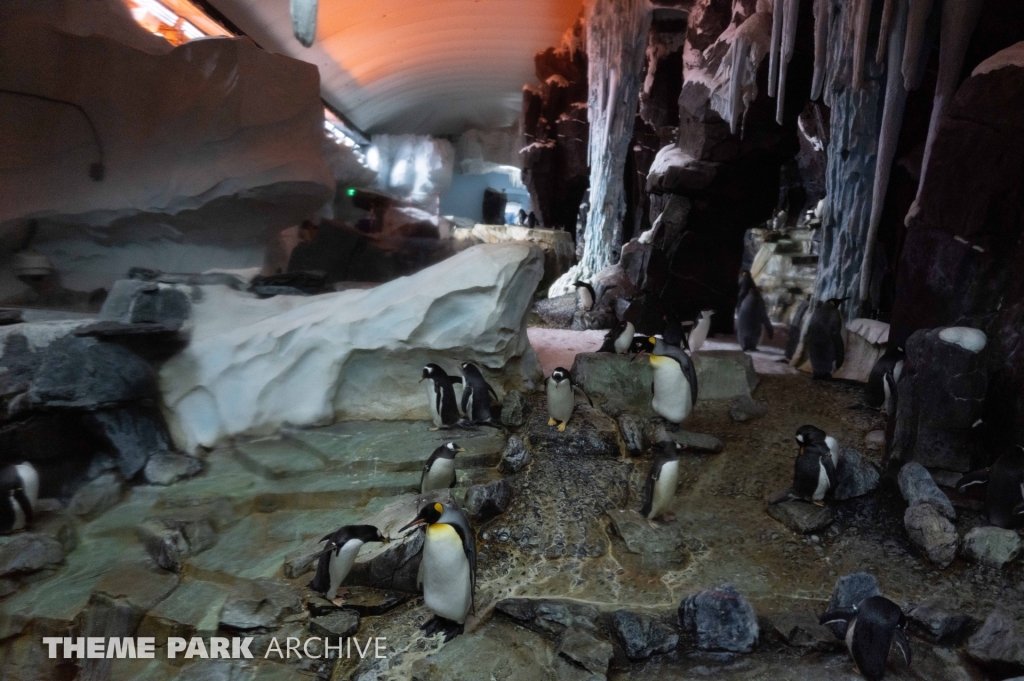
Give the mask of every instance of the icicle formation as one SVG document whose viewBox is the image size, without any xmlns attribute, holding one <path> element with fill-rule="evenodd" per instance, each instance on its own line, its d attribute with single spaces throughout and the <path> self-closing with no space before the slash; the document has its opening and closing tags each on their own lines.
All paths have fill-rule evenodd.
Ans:
<svg viewBox="0 0 1024 681">
<path fill-rule="evenodd" d="M 781 54 L 779 65 L 777 111 L 777 123 L 781 125 L 783 121 L 783 115 L 785 100 L 786 79 L 788 70 L 788 66 L 792 58 L 795 44 L 799 11 L 799 0 L 777 0 L 777 2 L 784 2 L 784 11 L 782 35 Z"/>
<path fill-rule="evenodd" d="M 293 33 L 300 43 L 306 47 L 311 47 L 315 41 L 317 22 L 318 0 L 290 0 L 290 12 L 292 21 Z"/>
<path fill-rule="evenodd" d="M 915 90 L 921 85 L 924 69 L 921 63 L 921 56 L 925 34 L 925 28 L 933 6 L 933 0 L 909 0 L 908 20 L 902 67 L 905 88 L 909 91 Z"/>
<path fill-rule="evenodd" d="M 784 0 L 774 0 L 773 12 L 771 46 L 768 79 L 768 95 L 774 98 L 777 94 L 777 80 L 783 24 L 784 22 Z"/>
<path fill-rule="evenodd" d="M 857 3 L 854 28 L 854 47 L 852 71 L 852 87 L 856 90 L 860 90 L 863 85 L 863 79 L 864 65 L 867 48 L 869 21 L 870 17 L 872 0 L 853 0 Z"/>
<path fill-rule="evenodd" d="M 814 63 L 811 93 L 811 100 L 817 100 L 821 95 L 825 76 L 828 46 L 829 24 L 831 17 L 831 0 L 814 0 L 814 15 L 815 19 L 814 36 Z"/>
<path fill-rule="evenodd" d="M 904 81 L 901 69 L 903 58 L 908 10 L 907 0 L 886 0 L 894 6 L 894 20 L 890 25 L 888 52 L 887 77 L 883 119 L 879 138 L 871 205 L 871 213 L 859 279 L 859 301 L 862 305 L 869 300 L 877 238 L 893 161 L 903 118 L 908 93 L 904 86 Z"/>
<path fill-rule="evenodd" d="M 759 11 L 746 18 L 736 31 L 726 59 L 723 64 L 728 66 L 728 101 L 727 113 L 722 116 L 729 121 L 731 133 L 736 134 L 746 109 L 745 96 L 751 98 L 756 97 L 756 74 L 758 65 L 770 47 L 771 15 L 764 11 Z"/>
<path fill-rule="evenodd" d="M 894 9 L 897 0 L 884 0 L 884 3 L 877 49 L 876 54 L 876 64 L 881 65 L 885 58 L 892 24 Z"/>
</svg>

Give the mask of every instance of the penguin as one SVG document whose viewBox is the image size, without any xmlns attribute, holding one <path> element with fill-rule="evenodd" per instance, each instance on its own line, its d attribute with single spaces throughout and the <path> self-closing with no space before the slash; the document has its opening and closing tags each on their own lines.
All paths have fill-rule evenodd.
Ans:
<svg viewBox="0 0 1024 681">
<path fill-rule="evenodd" d="M 844 322 L 838 306 L 848 298 L 833 298 L 819 305 L 812 315 L 804 337 L 804 343 L 808 350 L 813 372 L 813 378 L 818 379 L 831 378 L 832 373 L 842 366 L 845 356 L 843 337 Z"/>
<path fill-rule="evenodd" d="M 796 439 L 799 447 L 816 443 L 824 443 L 828 449 L 834 466 L 838 468 L 840 455 L 840 449 L 837 439 L 827 435 L 826 432 L 812 425 L 804 425 L 799 428 L 796 433 Z"/>
<path fill-rule="evenodd" d="M 531 228 L 537 227 L 539 223 L 538 219 L 532 210 L 528 215 L 526 225 Z"/>
<path fill-rule="evenodd" d="M 0 469 L 0 526 L 0 534 L 7 534 L 25 529 L 32 523 L 38 500 L 39 482 L 38 474 L 32 463 L 24 462 L 20 464 L 6 466 Z"/>
<path fill-rule="evenodd" d="M 895 418 L 896 414 L 898 398 L 898 382 L 904 366 L 904 360 L 901 359 L 891 368 L 885 373 L 884 380 L 884 396 L 883 409 L 888 418 Z"/>
<path fill-rule="evenodd" d="M 662 337 L 666 344 L 677 347 L 685 347 L 688 351 L 690 348 L 688 341 L 687 336 L 679 319 L 672 313 L 663 314 L 664 326 Z"/>
<path fill-rule="evenodd" d="M 644 502 L 640 512 L 648 520 L 653 521 L 661 516 L 666 515 L 675 495 L 679 476 L 679 454 L 682 449 L 681 445 L 674 441 L 664 441 L 662 445 L 662 451 L 655 459 L 652 464 L 647 477 L 644 493 Z"/>
<path fill-rule="evenodd" d="M 575 391 L 586 397 L 592 408 L 593 402 L 583 389 L 573 383 L 569 371 L 561 367 L 556 367 L 546 382 L 546 393 L 549 416 L 548 427 L 557 425 L 560 432 L 564 432 L 567 424 L 572 415 L 575 404 Z"/>
<path fill-rule="evenodd" d="M 695 325 L 688 338 L 688 348 L 691 354 L 699 351 L 707 337 L 711 321 L 711 317 L 714 313 L 714 310 L 703 310 L 697 318 Z"/>
<path fill-rule="evenodd" d="M 363 544 L 373 542 L 389 543 L 389 539 L 383 536 L 377 527 L 370 525 L 345 525 L 334 532 L 323 537 L 319 542 L 327 542 L 318 560 L 317 569 L 313 580 L 307 585 L 311 590 L 323 594 L 327 599 L 339 604 L 335 597 L 337 590 L 350 571 Z"/>
<path fill-rule="evenodd" d="M 454 459 L 457 453 L 462 453 L 466 450 L 453 442 L 449 442 L 436 448 L 426 462 L 421 478 L 421 495 L 433 490 L 451 488 L 455 486 L 456 480 Z"/>
<path fill-rule="evenodd" d="M 453 427 L 459 423 L 460 417 L 453 384 L 462 382 L 461 377 L 451 377 L 437 364 L 432 363 L 426 365 L 423 369 L 420 383 L 427 379 L 426 392 L 431 415 L 436 426 L 430 430 Z"/>
<path fill-rule="evenodd" d="M 785 356 L 786 360 L 792 360 L 799 346 L 806 312 L 809 307 L 809 301 L 803 300 L 799 305 L 789 328 L 789 335 L 785 352 Z"/>
<path fill-rule="evenodd" d="M 613 326 L 606 335 L 604 339 L 604 343 L 598 351 L 603 352 L 619 354 L 624 354 L 628 352 L 633 340 L 635 333 L 635 328 L 632 322 L 626 321 Z"/>
<path fill-rule="evenodd" d="M 399 531 L 426 525 L 421 562 L 424 603 L 435 615 L 421 627 L 429 638 L 443 631 L 445 643 L 463 632 L 466 618 L 473 605 L 476 577 L 476 547 L 474 530 L 464 514 L 457 506 L 434 502 L 424 506 L 414 520 Z"/>
<path fill-rule="evenodd" d="M 578 305 L 579 309 L 583 311 L 588 311 L 592 310 L 597 299 L 595 291 L 590 283 L 577 280 L 573 285 L 576 288 Z"/>
<path fill-rule="evenodd" d="M 985 506 L 988 519 L 991 524 L 1004 529 L 1016 529 L 1024 526 L 1024 448 L 1017 444 L 999 457 L 990 468 L 968 473 L 956 483 L 956 488 L 959 493 L 964 493 L 974 489 L 982 489 L 985 494 Z"/>
<path fill-rule="evenodd" d="M 462 374 L 462 382 L 464 386 L 461 401 L 461 409 L 469 421 L 473 423 L 493 424 L 493 415 L 491 410 L 490 395 L 494 396 L 495 400 L 499 399 L 493 388 L 487 383 L 478 367 L 470 362 L 463 362 L 461 366 Z"/>
<path fill-rule="evenodd" d="M 881 596 L 872 596 L 862 601 L 856 606 L 849 608 L 839 608 L 826 612 L 819 620 L 819 624 L 846 623 L 845 643 L 854 661 L 856 671 L 869 681 L 878 681 L 883 678 L 887 659 L 894 645 L 901 653 L 907 666 L 912 664 L 912 655 L 907 632 L 908 620 L 900 608 L 890 600 Z"/>
<path fill-rule="evenodd" d="M 652 336 L 647 338 L 642 352 L 648 352 L 653 374 L 652 390 L 653 394 L 652 407 L 660 416 L 673 423 L 680 424 L 690 415 L 697 399 L 698 389 L 696 371 L 692 361 L 688 355 L 679 348 L 666 344 L 663 340 Z"/>
<path fill-rule="evenodd" d="M 736 327 L 738 340 L 743 351 L 756 351 L 760 340 L 762 326 L 769 339 L 773 338 L 774 330 L 764 301 L 748 270 L 742 270 L 740 277 L 740 293 L 737 300 L 736 313 Z"/>
<path fill-rule="evenodd" d="M 801 443 L 794 467 L 793 487 L 786 494 L 770 503 L 774 504 L 797 499 L 806 501 L 822 506 L 828 492 L 835 489 L 838 483 L 835 466 L 828 446 L 822 442 Z"/>
<path fill-rule="evenodd" d="M 898 380 L 902 371 L 905 355 L 904 348 L 895 346 L 887 348 L 886 352 L 878 359 L 873 367 L 869 376 L 865 394 L 865 401 L 869 407 L 886 409 L 891 389 L 886 378 L 887 374 L 892 373 L 894 382 Z"/>
</svg>

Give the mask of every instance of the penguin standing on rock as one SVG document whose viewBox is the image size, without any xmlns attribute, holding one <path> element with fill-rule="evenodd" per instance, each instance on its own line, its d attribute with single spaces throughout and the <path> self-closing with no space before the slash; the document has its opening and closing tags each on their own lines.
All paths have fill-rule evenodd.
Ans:
<svg viewBox="0 0 1024 681">
<path fill-rule="evenodd" d="M 28 462 L 6 466 L 0 469 L 0 535 L 23 530 L 33 521 L 34 511 L 38 501 L 39 479 L 36 469 Z"/>
<path fill-rule="evenodd" d="M 770 502 L 770 505 L 797 499 L 807 501 L 823 507 L 825 497 L 830 490 L 834 490 L 838 484 L 835 464 L 830 450 L 824 439 L 808 441 L 805 434 L 798 434 L 799 452 L 794 465 L 793 487 L 786 494 Z"/>
<path fill-rule="evenodd" d="M 703 310 L 700 314 L 692 331 L 690 332 L 688 340 L 688 348 L 692 354 L 699 351 L 707 337 L 709 330 L 711 321 L 711 317 L 714 313 L 714 310 Z"/>
<path fill-rule="evenodd" d="M 653 462 L 647 477 L 644 493 L 644 502 L 640 513 L 651 522 L 662 516 L 667 520 L 675 520 L 674 516 L 668 513 L 678 485 L 679 471 L 679 454 L 682 448 L 680 444 L 674 441 L 664 441 L 662 445 L 662 451 Z"/>
<path fill-rule="evenodd" d="M 1016 529 L 1024 526 L 1024 448 L 1018 445 L 1009 450 L 998 458 L 990 468 L 968 473 L 957 482 L 956 488 L 959 493 L 964 493 L 974 489 L 984 490 L 985 494 L 985 506 L 989 522 L 998 527 L 1006 529 Z"/>
<path fill-rule="evenodd" d="M 736 327 L 738 340 L 743 351 L 753 351 L 757 350 L 763 328 L 769 339 L 773 338 L 774 331 L 764 300 L 749 271 L 743 270 L 740 276 L 740 289 L 736 309 Z"/>
<path fill-rule="evenodd" d="M 814 444 L 824 444 L 828 449 L 834 466 L 839 467 L 840 450 L 838 442 L 835 438 L 828 436 L 826 432 L 812 425 L 804 425 L 797 430 L 796 439 L 799 447 Z"/>
<path fill-rule="evenodd" d="M 848 298 L 833 298 L 819 305 L 813 313 L 804 336 L 804 343 L 807 349 L 812 366 L 813 378 L 818 379 L 831 378 L 832 373 L 842 366 L 845 358 L 845 351 L 843 339 L 844 322 L 838 306 Z"/>
<path fill-rule="evenodd" d="M 424 603 L 436 616 L 421 627 L 427 636 L 433 636 L 440 632 L 444 633 L 446 642 L 463 632 L 464 624 L 473 604 L 476 575 L 476 547 L 474 530 L 461 510 L 454 506 L 437 502 L 425 505 L 413 521 L 399 531 L 426 525 L 421 564 Z"/>
<path fill-rule="evenodd" d="M 898 649 L 908 668 L 913 660 L 907 632 L 908 620 L 900 608 L 890 600 L 881 596 L 873 596 L 862 601 L 859 605 L 849 608 L 839 608 L 826 612 L 820 619 L 820 624 L 846 623 L 845 641 L 855 665 L 855 670 L 869 681 L 880 681 L 884 676 L 886 663 L 892 648 Z"/>
<path fill-rule="evenodd" d="M 698 389 L 696 371 L 693 363 L 689 356 L 679 348 L 667 344 L 661 339 L 648 336 L 640 352 L 648 352 L 653 373 L 652 392 L 653 390 L 652 407 L 660 416 L 673 423 L 680 424 L 690 415 L 697 399 Z"/>
<path fill-rule="evenodd" d="M 436 426 L 430 430 L 437 430 L 443 428 L 450 428 L 460 423 L 460 416 L 454 388 L 454 383 L 463 381 L 460 377 L 451 377 L 437 364 L 432 363 L 426 365 L 423 370 L 420 382 L 427 381 L 426 388 L 426 393 L 432 419 Z"/>
<path fill-rule="evenodd" d="M 578 306 L 581 311 L 588 311 L 592 310 L 597 299 L 595 291 L 591 284 L 578 280 L 572 285 L 576 288 L 577 294 Z"/>
<path fill-rule="evenodd" d="M 620 354 L 624 354 L 628 352 L 634 337 L 635 331 L 634 325 L 629 321 L 625 321 L 614 325 L 608 332 L 605 337 L 604 342 L 598 352 L 604 352 Z"/>
<path fill-rule="evenodd" d="M 389 539 L 383 536 L 377 527 L 370 525 L 346 525 L 319 540 L 327 543 L 319 557 L 315 577 L 308 585 L 310 589 L 322 594 L 340 606 L 340 599 L 336 599 L 337 590 L 350 571 L 363 544 L 373 542 L 389 543 Z"/>
<path fill-rule="evenodd" d="M 560 432 L 564 432 L 566 426 L 572 415 L 575 405 L 575 393 L 578 392 L 586 398 L 592 407 L 593 402 L 583 389 L 573 383 L 569 371 L 561 367 L 556 367 L 546 382 L 546 393 L 549 416 L 548 427 L 557 425 Z"/>
<path fill-rule="evenodd" d="M 470 362 L 463 362 L 461 366 L 462 374 L 462 380 L 464 387 L 461 400 L 461 408 L 467 419 L 473 423 L 493 424 L 493 415 L 491 409 L 490 397 L 492 394 L 497 401 L 498 396 L 492 387 L 487 383 L 478 367 Z"/>
<path fill-rule="evenodd" d="M 452 441 L 440 446 L 436 448 L 426 462 L 421 478 L 421 495 L 433 490 L 451 488 L 455 486 L 456 479 L 455 470 L 455 455 L 467 451 Z"/>
</svg>

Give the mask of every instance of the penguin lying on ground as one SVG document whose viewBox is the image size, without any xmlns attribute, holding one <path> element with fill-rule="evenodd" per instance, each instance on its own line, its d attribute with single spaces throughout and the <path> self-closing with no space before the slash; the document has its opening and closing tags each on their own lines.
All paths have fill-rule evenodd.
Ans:
<svg viewBox="0 0 1024 681">
<path fill-rule="evenodd" d="M 461 377 L 451 377 L 437 364 L 432 363 L 425 365 L 420 382 L 427 380 L 426 392 L 431 415 L 436 426 L 430 430 L 453 427 L 459 423 L 460 417 L 453 384 L 462 382 Z"/>
<path fill-rule="evenodd" d="M 451 488 L 455 486 L 456 479 L 454 459 L 457 453 L 465 452 L 466 450 L 453 442 L 449 442 L 436 448 L 426 462 L 421 478 L 421 494 L 434 490 Z"/>
<path fill-rule="evenodd" d="M 828 448 L 834 466 L 838 467 L 839 464 L 840 452 L 839 444 L 835 438 L 828 436 L 826 432 L 812 425 L 804 425 L 799 428 L 796 433 L 796 439 L 799 447 L 816 443 L 824 443 Z"/>
<path fill-rule="evenodd" d="M 627 353 L 633 340 L 635 332 L 634 326 L 631 321 L 617 323 L 609 330 L 604 339 L 604 342 L 598 352 L 603 352 L 621 354 Z"/>
<path fill-rule="evenodd" d="M 844 321 L 838 306 L 848 298 L 833 298 L 819 305 L 815 310 L 808 325 L 804 340 L 812 366 L 813 378 L 817 379 L 828 378 L 843 364 L 845 357 L 843 338 Z"/>
<path fill-rule="evenodd" d="M 711 317 L 714 313 L 714 310 L 705 310 L 700 313 L 693 329 L 690 333 L 688 339 L 688 348 L 691 354 L 699 351 L 707 337 L 711 321 Z"/>
<path fill-rule="evenodd" d="M 736 313 L 736 325 L 737 335 L 742 351 L 753 351 L 757 350 L 763 328 L 769 339 L 773 338 L 774 331 L 764 300 L 749 271 L 743 270 L 740 276 L 740 292 L 737 300 Z"/>
<path fill-rule="evenodd" d="M 991 524 L 1004 529 L 1016 529 L 1024 526 L 1024 449 L 1019 444 L 1000 456 L 990 468 L 968 473 L 957 482 L 956 489 L 960 494 L 975 489 L 983 490 L 985 494 L 985 505 L 988 519 Z"/>
<path fill-rule="evenodd" d="M 668 345 L 661 339 L 652 336 L 645 340 L 641 352 L 649 352 L 649 359 L 653 372 L 652 397 L 652 408 L 661 416 L 672 423 L 680 424 L 690 415 L 697 399 L 698 389 L 696 371 L 692 361 L 680 348 Z"/>
<path fill-rule="evenodd" d="M 475 364 L 468 362 L 461 363 L 463 389 L 461 404 L 462 411 L 470 422 L 477 424 L 495 425 L 491 408 L 490 395 L 494 396 L 495 400 L 499 399 L 496 392 L 485 380 L 480 370 Z"/>
<path fill-rule="evenodd" d="M 824 439 L 807 442 L 806 435 L 798 435 L 799 452 L 794 465 L 793 487 L 784 495 L 770 502 L 774 504 L 797 499 L 811 502 L 819 506 L 824 505 L 825 496 L 830 490 L 834 490 L 838 483 L 835 464 L 830 450 Z M 799 440 L 803 437 L 804 441 Z"/>
<path fill-rule="evenodd" d="M 364 543 L 375 542 L 389 543 L 389 539 L 383 536 L 374 525 L 346 525 L 319 540 L 327 543 L 319 557 L 315 577 L 307 586 L 312 590 L 322 594 L 328 599 L 340 605 L 340 599 L 336 599 L 337 590 L 350 571 L 361 548 Z"/>
<path fill-rule="evenodd" d="M 0 534 L 7 534 L 25 529 L 33 520 L 35 509 L 38 501 L 39 479 L 37 472 L 30 462 L 6 466 L 0 469 Z"/>
<path fill-rule="evenodd" d="M 578 280 L 572 285 L 576 288 L 578 305 L 579 309 L 583 311 L 589 311 L 593 308 L 596 301 L 596 296 L 595 291 L 591 284 Z"/>
<path fill-rule="evenodd" d="M 424 506 L 414 520 L 399 531 L 426 525 L 421 564 L 422 584 L 425 604 L 436 616 L 421 626 L 427 636 L 433 636 L 439 632 L 444 632 L 446 642 L 463 632 L 466 618 L 472 607 L 476 581 L 476 556 L 475 533 L 463 512 L 455 506 L 438 503 L 432 503 Z"/>
<path fill-rule="evenodd" d="M 871 408 L 881 408 L 887 410 L 892 389 L 889 383 L 888 375 L 892 374 L 893 384 L 898 380 L 903 368 L 905 353 L 902 347 L 888 347 L 884 354 L 879 358 L 871 370 L 865 392 L 865 401 Z"/>
<path fill-rule="evenodd" d="M 548 425 L 553 427 L 557 424 L 559 432 L 564 432 L 565 428 L 573 413 L 575 405 L 575 393 L 578 392 L 584 396 L 593 408 L 593 402 L 583 389 L 573 383 L 569 371 L 561 367 L 557 367 L 546 381 L 546 392 L 549 417 Z"/>
<path fill-rule="evenodd" d="M 895 603 L 881 596 L 873 596 L 862 601 L 859 605 L 849 608 L 840 608 L 826 612 L 820 619 L 820 624 L 846 623 L 846 644 L 855 664 L 855 670 L 870 681 L 878 681 L 883 678 L 888 657 L 892 648 L 896 647 L 902 655 L 907 666 L 911 666 L 912 656 L 907 631 L 908 621 L 901 609 Z"/>
<path fill-rule="evenodd" d="M 678 477 L 679 454 L 682 449 L 681 445 L 674 441 L 664 441 L 662 445 L 661 451 L 652 464 L 647 477 L 644 493 L 644 502 L 640 513 L 652 522 L 663 515 L 668 520 L 676 519 L 668 511 L 675 495 L 678 484 Z"/>
</svg>

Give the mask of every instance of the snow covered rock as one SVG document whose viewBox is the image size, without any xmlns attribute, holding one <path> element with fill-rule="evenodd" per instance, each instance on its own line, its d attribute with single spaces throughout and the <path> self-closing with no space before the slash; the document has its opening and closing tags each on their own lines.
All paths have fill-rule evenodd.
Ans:
<svg viewBox="0 0 1024 681">
<path fill-rule="evenodd" d="M 161 389 L 172 433 L 181 447 L 189 452 L 236 434 L 272 431 L 284 424 L 309 425 L 340 419 L 424 419 L 430 417 L 423 387 L 418 383 L 423 365 L 434 361 L 455 375 L 460 361 L 471 361 L 501 376 L 488 375 L 497 391 L 535 387 L 541 378 L 540 365 L 528 341 L 525 326 L 526 312 L 544 269 L 541 250 L 521 243 L 479 245 L 418 273 L 366 290 L 351 290 L 304 299 L 305 303 L 287 312 L 273 300 L 246 299 L 250 323 L 226 325 L 196 310 L 192 344 L 161 367 Z M 209 333 L 202 327 L 215 324 L 219 332 Z M 261 315 L 262 306 L 279 314 Z"/>
</svg>

